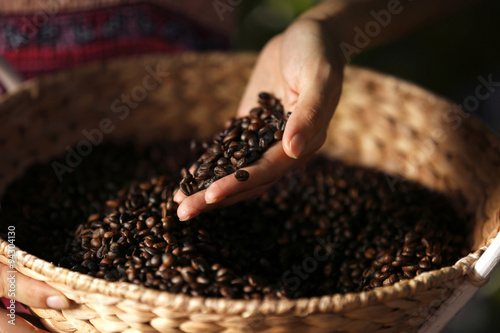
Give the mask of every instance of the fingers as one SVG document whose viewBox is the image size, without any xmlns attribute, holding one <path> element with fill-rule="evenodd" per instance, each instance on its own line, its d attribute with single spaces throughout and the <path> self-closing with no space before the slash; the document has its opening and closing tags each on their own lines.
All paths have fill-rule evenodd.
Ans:
<svg viewBox="0 0 500 333">
<path fill-rule="evenodd" d="M 19 333 L 50 333 L 33 325 L 18 315 L 16 315 L 7 310 L 0 308 L 0 317 L 2 318 L 0 321 L 0 332 Z"/>
<path fill-rule="evenodd" d="M 280 144 L 274 144 L 258 161 L 243 169 L 249 172 L 250 176 L 247 181 L 240 182 L 233 175 L 229 175 L 213 183 L 208 189 L 196 193 L 188 197 L 177 194 L 174 200 L 180 204 L 177 211 L 178 216 L 180 220 L 189 220 L 204 212 L 246 200 L 251 200 L 262 194 L 278 180 L 280 179 L 283 174 L 293 167 L 307 159 L 311 154 L 305 155 L 299 161 L 289 158 L 284 152 Z"/>
<path fill-rule="evenodd" d="M 31 279 L 20 273 L 14 270 L 11 270 L 7 265 L 0 264 L 0 286 L 1 296 L 16 300 L 24 304 L 37 308 L 41 308 L 64 309 L 70 307 L 70 301 L 62 294 L 43 282 Z"/>
<path fill-rule="evenodd" d="M 252 108 L 256 106 L 258 93 L 264 91 L 273 92 L 278 98 L 284 91 L 279 87 L 283 87 L 281 75 L 275 75 L 279 68 L 280 54 L 282 35 L 277 35 L 269 41 L 260 53 L 240 103 L 238 108 L 237 117 L 242 117 L 247 115 Z"/>
<path fill-rule="evenodd" d="M 277 181 L 285 172 L 291 168 L 294 162 L 284 152 L 280 144 L 275 143 L 253 164 L 244 169 L 249 172 L 250 176 L 247 181 L 240 182 L 232 175 L 225 177 L 214 183 L 206 190 L 205 199 L 208 204 L 212 204 L 220 201 L 226 198 L 232 197 L 259 187 L 270 185 Z"/>
<path fill-rule="evenodd" d="M 180 220 L 187 220 L 193 218 L 202 212 L 214 209 L 221 206 L 220 202 L 224 201 L 224 206 L 241 200 L 248 199 L 271 185 L 281 177 L 291 166 L 295 162 L 284 153 L 280 144 L 273 144 L 261 157 L 257 162 L 245 168 L 250 174 L 249 180 L 241 182 L 237 180 L 234 175 L 229 175 L 215 182 L 206 190 L 198 192 L 188 197 L 177 193 L 174 200 L 180 204 L 177 211 L 178 216 Z"/>
<path fill-rule="evenodd" d="M 324 28 L 317 22 L 309 20 L 299 20 L 290 26 L 284 34 L 282 50 L 281 69 L 285 87 L 285 109 L 292 112 L 287 124 L 283 138 L 283 149 L 288 156 L 295 159 L 306 153 L 319 149 L 323 143 L 329 123 L 339 99 L 342 85 L 344 63 L 339 58 L 338 51 L 331 41 Z"/>
<path fill-rule="evenodd" d="M 228 206 L 242 201 L 253 200 L 268 190 L 272 183 L 257 187 L 253 187 L 247 191 L 239 193 L 233 196 L 222 198 L 217 202 L 212 204 L 208 204 L 205 199 L 205 197 L 207 190 L 198 192 L 189 197 L 179 206 L 178 213 L 179 219 L 182 221 L 189 220 L 197 216 L 202 213 L 226 206 Z M 221 181 L 227 178 L 232 178 L 230 175 L 218 181 Z M 214 182 L 211 187 L 215 184 Z"/>
<path fill-rule="evenodd" d="M 183 202 L 187 197 L 182 191 L 178 190 L 176 190 L 178 191 L 174 194 L 173 199 L 175 202 L 179 204 Z"/>
<path fill-rule="evenodd" d="M 335 87 L 335 78 L 327 76 L 320 79 L 306 83 L 304 88 L 302 88 L 292 113 L 287 123 L 283 137 L 283 149 L 288 156 L 295 159 L 299 158 L 302 154 L 319 149 L 325 140 L 327 129 L 340 95 L 340 83 Z"/>
</svg>

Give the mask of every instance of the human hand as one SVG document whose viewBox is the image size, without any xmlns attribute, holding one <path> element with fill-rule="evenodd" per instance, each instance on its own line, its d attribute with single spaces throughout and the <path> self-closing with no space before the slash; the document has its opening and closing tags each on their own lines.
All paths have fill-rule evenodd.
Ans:
<svg viewBox="0 0 500 333">
<path fill-rule="evenodd" d="M 209 188 L 187 197 L 179 191 L 173 199 L 180 204 L 177 212 L 180 220 L 188 220 L 203 212 L 245 200 L 253 199 L 263 193 L 279 179 L 284 173 L 305 160 L 320 148 L 326 139 L 326 133 L 329 123 L 340 97 L 343 75 L 344 60 L 334 42 L 319 21 L 304 19 L 294 22 L 284 33 L 273 38 L 264 48 L 259 57 L 237 112 L 239 117 L 247 115 L 250 109 L 256 105 L 256 97 L 260 91 L 270 91 L 283 101 L 285 112 L 293 111 L 287 123 L 282 142 L 273 145 L 253 164 L 245 168 L 250 174 L 250 178 L 244 182 L 239 182 L 233 177 L 225 177 L 213 183 Z"/>
<path fill-rule="evenodd" d="M 61 309 L 68 308 L 70 304 L 69 300 L 62 294 L 43 282 L 34 280 L 25 276 L 18 272 L 12 273 L 12 269 L 4 264 L 0 264 L 0 297 L 7 297 L 32 307 L 39 308 L 44 308 Z M 7 310 L 0 307 L 0 332 L 19 333 L 23 333 L 48 332 L 34 326 L 18 314 L 14 314 L 15 316 L 8 316 L 12 313 L 9 308 L 11 306 L 10 302 L 7 306 Z M 9 323 L 14 317 L 15 321 Z M 11 285 L 12 280 L 16 283 Z"/>
</svg>

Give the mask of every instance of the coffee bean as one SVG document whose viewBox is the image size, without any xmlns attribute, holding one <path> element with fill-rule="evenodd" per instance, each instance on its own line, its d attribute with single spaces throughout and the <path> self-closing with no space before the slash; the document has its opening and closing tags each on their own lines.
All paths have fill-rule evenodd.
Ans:
<svg viewBox="0 0 500 333">
<path fill-rule="evenodd" d="M 94 248 L 99 248 L 101 245 L 101 238 L 93 238 L 90 243 Z"/>
<path fill-rule="evenodd" d="M 181 277 L 183 276 L 178 275 L 174 277 L 170 280 L 173 285 L 178 286 L 182 285 L 184 282 L 183 278 Z"/>
<path fill-rule="evenodd" d="M 153 217 L 148 217 L 145 222 L 147 227 L 150 228 L 151 228 L 158 222 L 157 218 Z"/>
<path fill-rule="evenodd" d="M 229 162 L 230 164 L 230 160 L 224 157 L 220 157 L 222 158 L 219 158 L 217 162 L 217 166 L 223 166 L 228 164 Z"/>
<path fill-rule="evenodd" d="M 220 293 L 223 297 L 228 298 L 233 298 L 234 296 L 234 292 L 232 288 L 228 286 L 224 286 L 220 288 Z"/>
<path fill-rule="evenodd" d="M 394 269 L 392 267 L 388 265 L 384 265 L 381 269 L 381 272 L 384 273 L 390 272 Z"/>
<path fill-rule="evenodd" d="M 373 248 L 369 248 L 364 251 L 364 257 L 367 259 L 374 259 L 377 253 L 377 251 Z"/>
<path fill-rule="evenodd" d="M 239 159 L 235 166 L 237 167 L 235 168 L 242 168 L 248 165 L 248 160 L 244 157 L 243 157 Z"/>
<path fill-rule="evenodd" d="M 414 231 L 409 231 L 411 232 L 406 233 L 404 240 L 405 244 L 412 244 L 420 240 L 420 237 L 418 233 Z"/>
<path fill-rule="evenodd" d="M 429 270 L 431 267 L 431 263 L 429 261 L 425 260 L 421 260 L 418 265 L 421 269 L 425 270 Z"/>
<path fill-rule="evenodd" d="M 248 154 L 248 149 L 246 148 L 244 148 L 240 150 L 235 152 L 233 156 L 238 159 L 240 159 L 244 157 Z"/>
<path fill-rule="evenodd" d="M 414 272 L 418 270 L 419 269 L 419 265 L 408 265 L 410 266 L 406 266 L 402 267 L 403 272 Z"/>
<path fill-rule="evenodd" d="M 191 184 L 188 183 L 190 182 L 185 182 L 187 183 L 180 184 L 180 189 L 184 195 L 189 196 L 193 193 L 193 189 Z"/>
<path fill-rule="evenodd" d="M 387 286 L 391 285 L 395 283 L 399 280 L 398 276 L 396 274 L 392 274 L 392 275 L 383 281 L 383 286 Z"/>
<path fill-rule="evenodd" d="M 216 166 L 214 169 L 214 173 L 217 177 L 221 178 L 227 175 L 228 173 L 224 167 L 220 166 Z"/>
<path fill-rule="evenodd" d="M 259 99 L 265 100 L 269 100 L 271 99 L 271 95 L 267 92 L 260 92 L 258 95 Z"/>
<path fill-rule="evenodd" d="M 441 265 L 442 261 L 442 259 L 441 255 L 438 254 L 434 256 L 431 261 L 432 261 L 433 264 L 437 265 Z"/>
<path fill-rule="evenodd" d="M 199 284 L 204 285 L 208 285 L 210 282 L 210 280 L 205 277 L 201 276 L 199 276 L 196 278 L 196 282 Z"/>
<path fill-rule="evenodd" d="M 389 254 L 386 254 L 384 255 L 378 259 L 379 262 L 383 264 L 387 264 L 391 263 L 394 259 L 394 257 L 393 256 Z"/>
<path fill-rule="evenodd" d="M 243 170 L 238 170 L 235 172 L 235 176 L 238 181 L 244 181 L 248 180 L 249 176 L 249 173 L 247 171 Z"/>
</svg>

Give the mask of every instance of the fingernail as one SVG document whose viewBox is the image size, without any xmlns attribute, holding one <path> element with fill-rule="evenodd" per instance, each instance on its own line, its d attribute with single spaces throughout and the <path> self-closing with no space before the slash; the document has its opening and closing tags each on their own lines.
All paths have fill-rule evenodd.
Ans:
<svg viewBox="0 0 500 333">
<path fill-rule="evenodd" d="M 178 212 L 177 212 L 179 220 L 182 221 L 187 221 L 191 219 L 192 219 L 198 215 L 199 214 L 191 214 L 187 213 L 185 209 L 179 210 L 178 208 Z"/>
<path fill-rule="evenodd" d="M 205 195 L 205 200 L 207 204 L 213 204 L 221 201 L 225 199 L 227 197 L 218 197 L 214 196 L 211 192 L 207 192 Z"/>
<path fill-rule="evenodd" d="M 189 215 L 188 215 L 181 217 L 182 215 L 182 214 L 177 217 L 179 217 L 179 221 L 183 222 L 191 219 L 193 218 Z"/>
<path fill-rule="evenodd" d="M 295 134 L 290 141 L 289 148 L 290 154 L 291 154 L 293 158 L 297 159 L 302 153 L 305 148 L 306 143 L 304 137 L 300 134 Z"/>
<path fill-rule="evenodd" d="M 49 296 L 48 298 L 47 296 L 46 302 L 47 306 L 53 309 L 61 310 L 66 308 L 69 307 L 69 303 L 67 299 L 61 296 Z"/>
</svg>

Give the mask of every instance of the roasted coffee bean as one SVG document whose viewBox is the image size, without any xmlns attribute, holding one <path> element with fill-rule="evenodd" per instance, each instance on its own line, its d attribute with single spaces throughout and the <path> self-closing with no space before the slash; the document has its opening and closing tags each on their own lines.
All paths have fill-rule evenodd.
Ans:
<svg viewBox="0 0 500 333">
<path fill-rule="evenodd" d="M 101 245 L 101 238 L 93 238 L 90 243 L 94 248 L 99 248 Z"/>
<path fill-rule="evenodd" d="M 391 263 L 394 259 L 394 257 L 393 256 L 389 254 L 386 254 L 384 255 L 378 259 L 379 262 L 383 264 L 387 264 Z"/>
<path fill-rule="evenodd" d="M 244 181 L 248 180 L 249 176 L 249 173 L 247 171 L 243 170 L 238 170 L 235 172 L 235 176 L 238 181 Z"/>
<path fill-rule="evenodd" d="M 419 265 L 408 265 L 410 266 L 406 266 L 402 267 L 402 271 L 405 272 L 414 272 L 418 270 L 420 268 Z"/>
<path fill-rule="evenodd" d="M 223 166 L 228 164 L 229 162 L 230 164 L 230 160 L 224 157 L 220 157 L 222 158 L 219 158 L 217 162 L 217 166 Z"/>
<path fill-rule="evenodd" d="M 183 194 L 187 195 L 185 196 L 190 196 L 193 192 L 193 190 L 191 184 L 188 184 L 190 183 L 186 181 L 185 183 L 181 183 L 179 187 Z"/>
<path fill-rule="evenodd" d="M 399 280 L 398 276 L 396 274 L 392 274 L 392 275 L 383 281 L 383 286 L 387 286 L 391 285 L 395 283 Z"/>
<path fill-rule="evenodd" d="M 405 238 L 404 240 L 405 244 L 412 244 L 420 240 L 420 237 L 418 233 L 414 231 L 409 231 L 411 232 L 406 233 Z"/>
<path fill-rule="evenodd" d="M 426 260 L 421 260 L 418 264 L 419 267 L 424 270 L 429 270 L 431 267 L 432 266 L 430 262 Z"/>
<path fill-rule="evenodd" d="M 145 222 L 147 227 L 150 228 L 152 228 L 158 221 L 158 219 L 154 217 L 148 217 Z"/>
<path fill-rule="evenodd" d="M 237 162 L 235 166 L 236 166 L 237 169 L 242 168 L 248 165 L 248 161 L 245 157 L 241 157 L 243 158 L 240 158 Z M 237 171 L 241 171 L 243 170 L 239 170 Z"/>
<path fill-rule="evenodd" d="M 259 143 L 258 146 L 260 151 L 264 151 L 265 150 L 268 148 L 269 142 L 266 140 L 267 139 L 263 137 L 259 139 Z"/>
<path fill-rule="evenodd" d="M 364 257 L 367 259 L 374 259 L 377 253 L 377 251 L 373 248 L 368 248 L 368 249 L 364 251 Z"/>
<path fill-rule="evenodd" d="M 212 177 L 213 175 L 213 171 L 208 169 L 202 169 L 204 170 L 200 170 L 197 172 L 197 176 L 195 178 L 196 181 L 206 180 Z"/>
<path fill-rule="evenodd" d="M 260 92 L 258 95 L 259 99 L 266 100 L 266 101 L 271 99 L 271 95 L 267 92 Z"/>
<path fill-rule="evenodd" d="M 220 166 L 216 166 L 214 169 L 214 173 L 217 177 L 221 178 L 227 175 L 228 173 L 224 167 Z"/>
<path fill-rule="evenodd" d="M 432 259 L 431 262 L 436 265 L 441 265 L 442 261 L 442 258 L 440 254 L 436 254 Z"/>
<path fill-rule="evenodd" d="M 220 293 L 223 297 L 228 298 L 233 298 L 234 296 L 234 292 L 232 288 L 228 286 L 224 286 L 220 288 Z"/>
<path fill-rule="evenodd" d="M 240 150 L 235 152 L 233 156 L 238 159 L 240 159 L 244 157 L 248 154 L 248 149 L 244 148 Z"/>
<path fill-rule="evenodd" d="M 240 138 L 241 141 L 243 142 L 247 142 L 251 139 L 254 138 L 254 140 L 257 136 L 254 131 L 247 130 L 243 132 Z"/>
<path fill-rule="evenodd" d="M 191 264 L 194 269 L 199 270 L 204 273 L 208 272 L 209 270 L 209 268 L 207 262 L 202 258 L 194 258 L 196 259 L 192 259 Z"/>
</svg>

